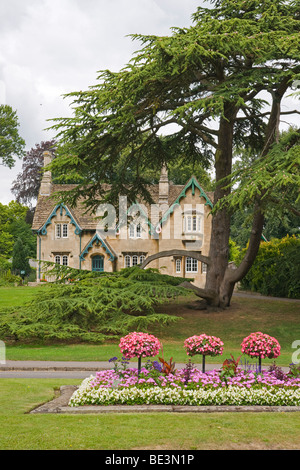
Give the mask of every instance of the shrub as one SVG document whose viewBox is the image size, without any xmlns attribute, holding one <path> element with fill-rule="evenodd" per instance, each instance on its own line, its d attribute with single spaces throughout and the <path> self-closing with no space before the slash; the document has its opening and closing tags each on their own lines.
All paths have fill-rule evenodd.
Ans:
<svg viewBox="0 0 300 470">
<path fill-rule="evenodd" d="M 266 295 L 270 295 L 279 297 L 300 298 L 300 239 L 295 236 L 287 237 L 280 239 L 273 239 L 268 242 L 262 242 L 260 246 L 258 254 L 251 268 L 246 276 L 241 281 L 241 288 L 248 289 Z M 241 255 L 243 256 L 245 249 Z"/>
</svg>

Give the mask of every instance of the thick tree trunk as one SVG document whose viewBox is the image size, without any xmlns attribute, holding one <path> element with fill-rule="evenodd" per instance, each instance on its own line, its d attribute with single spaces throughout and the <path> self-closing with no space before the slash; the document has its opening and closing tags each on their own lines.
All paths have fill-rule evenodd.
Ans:
<svg viewBox="0 0 300 470">
<path fill-rule="evenodd" d="M 222 209 L 212 216 L 212 227 L 209 257 L 211 262 L 208 269 L 205 288 L 210 291 L 214 291 L 216 294 L 212 300 L 208 299 L 208 304 L 213 305 L 220 306 L 220 291 L 228 264 L 230 227 L 230 215 L 226 209 Z M 217 186 L 214 195 L 214 204 L 218 201 L 229 194 L 230 189 L 224 187 L 223 178 L 227 177 L 231 174 L 232 168 L 232 157 L 233 131 L 235 112 L 233 109 L 228 109 L 226 114 L 220 121 L 218 147 L 215 159 L 215 167 Z"/>
<path fill-rule="evenodd" d="M 201 289 L 188 282 L 183 282 L 183 286 L 192 290 L 200 297 L 206 300 L 209 305 L 224 308 L 229 307 L 235 284 L 246 275 L 255 260 L 261 240 L 264 222 L 264 217 L 261 208 L 261 201 L 257 199 L 254 211 L 253 222 L 247 251 L 239 267 L 235 269 L 228 265 L 230 226 L 230 213 L 223 207 L 212 216 L 212 228 L 209 257 L 204 257 L 200 253 L 183 251 L 183 255 L 199 259 L 208 265 L 208 269 L 205 288 Z M 236 115 L 236 109 L 228 107 L 220 121 L 218 147 L 215 158 L 215 166 L 217 186 L 214 195 L 214 204 L 230 193 L 230 189 L 225 187 L 229 182 L 224 183 L 223 179 L 228 177 L 232 171 L 232 155 L 234 122 Z M 288 79 L 286 78 L 273 94 L 272 108 L 266 132 L 265 145 L 259 158 L 264 158 L 272 145 L 278 138 L 281 100 L 287 88 Z M 174 255 L 176 250 L 158 253 L 147 259 L 141 267 L 145 266 L 153 259 Z"/>
<path fill-rule="evenodd" d="M 222 307 L 229 307 L 235 284 L 243 278 L 247 274 L 255 259 L 259 249 L 263 229 L 264 221 L 264 217 L 260 209 L 259 204 L 257 204 L 254 215 L 251 234 L 250 235 L 249 243 L 247 251 L 240 265 L 235 269 L 232 267 L 228 266 L 221 284 L 219 294 L 219 305 Z"/>
<path fill-rule="evenodd" d="M 220 210 L 217 214 L 213 216 L 211 244 L 209 257 L 211 261 L 208 271 L 206 289 L 215 290 L 216 295 L 212 301 L 208 300 L 212 305 L 216 305 L 224 308 L 230 305 L 230 303 L 235 284 L 247 274 L 255 259 L 258 251 L 262 235 L 264 222 L 264 217 L 261 208 L 261 201 L 257 199 L 255 206 L 251 233 L 248 248 L 244 258 L 237 269 L 232 269 L 228 264 L 228 253 L 230 229 L 230 218 L 226 210 Z M 229 119 L 228 122 L 220 124 L 219 154 L 215 164 L 216 172 L 216 180 L 218 181 L 231 173 L 233 125 Z M 279 134 L 280 110 L 281 100 L 288 86 L 288 76 L 272 94 L 272 106 L 269 120 L 266 132 L 265 145 L 259 158 L 265 158 L 274 142 L 278 140 Z M 218 185 L 216 192 L 215 203 L 222 197 L 227 195 L 225 190 Z"/>
</svg>

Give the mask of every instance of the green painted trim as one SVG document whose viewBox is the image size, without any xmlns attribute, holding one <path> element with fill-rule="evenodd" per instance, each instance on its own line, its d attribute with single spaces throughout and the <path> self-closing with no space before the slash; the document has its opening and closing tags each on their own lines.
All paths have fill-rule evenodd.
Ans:
<svg viewBox="0 0 300 470">
<path fill-rule="evenodd" d="M 80 236 L 80 241 L 79 246 L 80 244 L 79 249 L 79 269 L 81 269 L 81 261 L 82 261 L 80 256 L 81 250 L 82 238 L 82 234 L 80 231 L 79 238 Z"/>
<path fill-rule="evenodd" d="M 111 251 L 105 243 L 103 239 L 96 233 L 85 248 L 81 253 L 80 255 L 80 259 L 83 260 L 84 260 L 85 255 L 88 253 L 89 248 L 91 248 L 95 242 L 98 243 L 100 242 L 102 247 L 105 249 L 106 253 L 110 255 L 109 261 L 112 261 L 112 263 L 115 259 L 115 257 Z"/>
<path fill-rule="evenodd" d="M 173 212 L 176 206 L 179 205 L 179 202 L 181 199 L 186 197 L 186 193 L 189 188 L 192 187 L 192 194 L 194 197 L 195 193 L 195 188 L 199 189 L 200 193 L 199 198 L 203 197 L 206 201 L 205 205 L 209 205 L 212 209 L 213 208 L 213 204 L 212 203 L 203 189 L 200 185 L 195 177 L 193 176 L 188 182 L 185 186 L 176 200 L 169 209 L 159 222 L 160 225 L 167 220 L 167 219 Z"/>
<path fill-rule="evenodd" d="M 60 211 L 60 215 L 62 215 L 63 208 L 65 210 L 66 214 L 70 219 L 71 225 L 72 223 L 75 227 L 75 234 L 79 236 L 82 231 L 81 227 L 77 224 L 73 216 L 69 210 L 63 203 L 59 204 L 55 207 L 45 223 L 37 232 L 38 233 L 42 235 L 46 235 L 47 233 L 47 226 L 51 224 L 52 222 L 52 218 L 56 216 L 57 214 L 58 208 Z"/>
</svg>

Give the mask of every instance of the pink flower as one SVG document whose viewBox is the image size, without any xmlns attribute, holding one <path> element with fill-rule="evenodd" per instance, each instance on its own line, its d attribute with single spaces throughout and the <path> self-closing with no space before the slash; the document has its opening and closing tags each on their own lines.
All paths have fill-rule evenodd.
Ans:
<svg viewBox="0 0 300 470">
<path fill-rule="evenodd" d="M 251 334 L 242 341 L 241 345 L 241 349 L 242 353 L 252 356 L 263 358 L 275 358 L 279 356 L 281 347 L 278 341 L 274 338 L 266 334 L 260 332 L 256 332 Z"/>
<path fill-rule="evenodd" d="M 133 332 L 124 337 L 121 338 L 119 346 L 122 354 L 126 359 L 130 359 L 134 357 L 152 357 L 157 355 L 161 347 L 159 340 L 155 336 L 146 333 L 138 332 Z"/>
<path fill-rule="evenodd" d="M 184 345 L 188 356 L 193 356 L 196 354 L 208 355 L 215 356 L 223 353 L 223 349 L 224 343 L 218 338 L 214 336 L 210 336 L 203 334 L 199 336 L 195 335 L 186 339 Z"/>
</svg>

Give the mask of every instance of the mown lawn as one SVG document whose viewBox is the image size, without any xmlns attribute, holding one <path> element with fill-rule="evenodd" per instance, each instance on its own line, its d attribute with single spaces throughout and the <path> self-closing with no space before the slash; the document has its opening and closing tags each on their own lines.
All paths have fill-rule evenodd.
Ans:
<svg viewBox="0 0 300 470">
<path fill-rule="evenodd" d="M 171 356 L 176 363 L 186 362 L 188 358 L 183 347 L 184 340 L 191 335 L 205 333 L 220 337 L 224 343 L 224 350 L 223 355 L 215 358 L 207 357 L 207 363 L 220 363 L 232 354 L 236 358 L 241 355 L 240 345 L 244 337 L 255 331 L 261 331 L 275 337 L 281 345 L 281 354 L 276 360 L 276 364 L 287 367 L 292 361 L 292 355 L 296 351 L 292 346 L 293 342 L 300 339 L 300 303 L 296 301 L 290 302 L 269 299 L 265 300 L 254 297 L 248 298 L 234 297 L 230 308 L 226 310 L 209 311 L 197 309 L 197 298 L 192 295 L 188 298 L 180 298 L 172 303 L 159 308 L 159 311 L 181 317 L 179 321 L 167 327 L 155 326 L 150 332 L 156 335 L 163 345 L 164 358 L 169 360 Z M 117 341 L 98 345 L 84 344 L 22 344 L 6 345 L 6 360 L 47 360 L 70 361 L 106 361 L 114 356 L 121 357 Z M 47 286 L 35 287 L 0 288 L 0 306 L 8 306 L 21 305 Z M 195 364 L 201 362 L 201 357 L 196 356 L 192 359 Z M 242 356 L 241 361 L 246 362 L 251 362 L 247 356 Z M 264 360 L 263 364 L 272 364 L 273 360 Z"/>
<path fill-rule="evenodd" d="M 175 414 L 171 413 L 78 415 L 40 414 L 36 415 L 28 414 L 33 408 L 53 398 L 55 392 L 61 385 L 80 384 L 81 379 L 0 379 L 0 450 L 158 450 L 162 452 L 170 450 L 213 450 L 298 449 L 300 437 L 300 413 L 243 413 L 201 413 Z M 163 344 L 165 358 L 172 356 L 176 362 L 186 362 L 187 357 L 183 348 L 183 340 L 189 336 L 203 332 L 221 337 L 225 344 L 225 350 L 221 358 L 209 358 L 209 362 L 221 362 L 232 352 L 236 358 L 240 353 L 240 343 L 245 336 L 254 331 L 262 331 L 276 337 L 282 346 L 282 355 L 275 361 L 279 365 L 288 365 L 291 361 L 293 341 L 300 338 L 299 303 L 247 298 L 234 298 L 230 310 L 210 312 L 193 309 L 196 299 L 192 297 L 187 305 L 187 299 L 181 299 L 159 310 L 180 316 L 184 319 L 168 328 L 157 327 L 152 330 Z M 102 361 L 119 354 L 118 342 L 109 344 L 97 345 L 72 344 L 66 345 L 6 345 L 6 358 L 18 360 L 51 360 Z M 21 305 L 38 293 L 39 288 L 22 287 L 9 289 L 0 288 L 0 306 Z"/>
<path fill-rule="evenodd" d="M 77 384 L 81 380 L 61 379 L 0 379 L 1 392 L 0 397 L 0 450 L 158 450 L 162 452 L 170 450 L 253 450 L 298 449 L 300 434 L 300 412 L 274 413 L 263 412 L 255 413 L 234 412 L 218 413 L 190 413 L 186 414 L 174 413 L 120 414 L 82 415 L 38 414 L 34 415 L 27 413 L 39 404 L 54 398 L 54 390 L 62 385 Z M 101 453 L 99 459 L 101 464 Z"/>
</svg>

